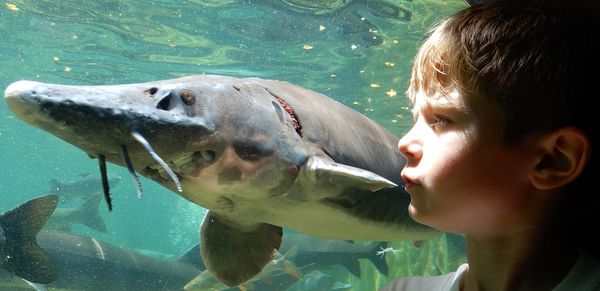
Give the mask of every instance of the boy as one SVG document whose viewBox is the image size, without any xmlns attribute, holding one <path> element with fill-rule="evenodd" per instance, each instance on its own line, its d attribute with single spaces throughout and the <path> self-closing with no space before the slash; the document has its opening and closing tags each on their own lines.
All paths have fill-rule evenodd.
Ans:
<svg viewBox="0 0 600 291">
<path fill-rule="evenodd" d="M 597 239 L 599 226 L 599 195 L 595 189 L 598 158 L 597 108 L 592 105 L 600 95 L 596 87 L 600 79 L 600 36 L 597 11 L 567 3 L 561 7 L 554 2 L 503 1 L 499 0 L 473 5 L 437 26 L 416 55 L 408 96 L 413 105 L 414 126 L 399 142 L 399 149 L 408 161 L 401 174 L 411 198 L 409 213 L 415 220 L 443 231 L 465 234 L 468 262 L 452 273 L 434 277 L 413 277 L 397 279 L 381 290 L 600 290 L 600 264 Z"/>
</svg>

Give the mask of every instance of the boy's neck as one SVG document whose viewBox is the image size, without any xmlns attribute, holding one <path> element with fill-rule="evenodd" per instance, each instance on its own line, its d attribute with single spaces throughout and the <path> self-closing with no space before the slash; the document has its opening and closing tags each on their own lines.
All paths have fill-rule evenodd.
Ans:
<svg viewBox="0 0 600 291">
<path fill-rule="evenodd" d="M 570 244 L 562 235 L 551 232 L 541 235 L 539 231 L 529 230 L 520 233 L 494 238 L 480 238 L 467 236 L 467 255 L 469 263 L 469 269 L 463 278 L 461 285 L 461 291 L 486 290 L 552 290 L 569 272 L 574 264 L 577 257 L 577 249 Z"/>
</svg>

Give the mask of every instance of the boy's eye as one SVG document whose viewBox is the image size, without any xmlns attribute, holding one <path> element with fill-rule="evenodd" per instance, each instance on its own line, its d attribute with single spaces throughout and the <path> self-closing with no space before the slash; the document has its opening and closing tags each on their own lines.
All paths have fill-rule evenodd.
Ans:
<svg viewBox="0 0 600 291">
<path fill-rule="evenodd" d="M 435 114 L 430 119 L 429 126 L 435 130 L 436 130 L 448 125 L 450 122 L 451 121 L 447 118 L 443 116 Z"/>
</svg>

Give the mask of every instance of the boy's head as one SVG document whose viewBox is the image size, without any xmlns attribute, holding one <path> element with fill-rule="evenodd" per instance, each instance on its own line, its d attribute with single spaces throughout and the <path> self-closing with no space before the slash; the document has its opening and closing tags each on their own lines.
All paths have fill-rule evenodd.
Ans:
<svg viewBox="0 0 600 291">
<path fill-rule="evenodd" d="M 476 97 L 489 98 L 501 107 L 504 117 L 503 134 L 505 145 L 510 146 L 530 136 L 547 134 L 562 128 L 573 127 L 580 129 L 588 138 L 592 147 L 591 155 L 581 175 L 566 187 L 570 196 L 565 196 L 565 208 L 578 224 L 581 218 L 598 222 L 594 212 L 598 210 L 598 201 L 593 173 L 597 165 L 598 148 L 597 120 L 594 115 L 599 112 L 594 105 L 600 95 L 596 87 L 600 79 L 600 12 L 597 3 L 582 1 L 577 8 L 571 1 L 527 1 L 493 0 L 461 11 L 436 27 L 418 52 L 413 69 L 413 74 L 407 94 L 412 101 L 428 92 L 451 92 L 457 89 L 466 99 Z M 590 4 L 583 8 L 584 3 Z"/>
<path fill-rule="evenodd" d="M 464 96 L 477 95 L 492 99 L 500 105 L 506 117 L 505 140 L 508 144 L 516 142 L 528 134 L 545 133 L 564 126 L 572 126 L 592 129 L 580 113 L 587 110 L 586 106 L 598 92 L 593 86 L 600 76 L 598 69 L 600 53 L 600 32 L 596 18 L 579 17 L 575 14 L 561 15 L 518 1 L 497 0 L 474 6 L 464 10 L 438 26 L 421 48 L 416 58 L 408 95 L 412 100 L 418 91 L 458 89 Z"/>
</svg>

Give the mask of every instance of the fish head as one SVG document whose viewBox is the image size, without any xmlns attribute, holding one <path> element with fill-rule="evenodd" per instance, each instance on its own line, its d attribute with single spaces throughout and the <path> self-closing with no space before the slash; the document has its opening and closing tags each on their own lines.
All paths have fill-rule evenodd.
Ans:
<svg viewBox="0 0 600 291">
<path fill-rule="evenodd" d="M 269 93 L 268 89 L 242 79 L 219 76 L 198 75 L 174 79 L 133 84 L 83 86 L 40 83 L 31 81 L 18 81 L 8 86 L 5 91 L 5 100 L 17 117 L 28 123 L 49 132 L 81 149 L 92 157 L 103 156 L 108 161 L 121 166 L 127 166 L 123 154 L 127 154 L 135 171 L 176 192 L 177 186 L 168 174 L 170 168 L 181 181 L 182 195 L 192 201 L 210 209 L 223 204 L 216 201 L 223 195 L 229 193 L 250 198 L 277 196 L 285 193 L 297 177 L 299 166 L 307 160 L 307 154 L 292 113 L 283 101 Z M 168 167 L 160 163 L 153 156 L 152 150 Z"/>
</svg>

